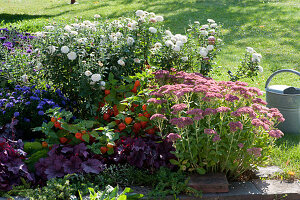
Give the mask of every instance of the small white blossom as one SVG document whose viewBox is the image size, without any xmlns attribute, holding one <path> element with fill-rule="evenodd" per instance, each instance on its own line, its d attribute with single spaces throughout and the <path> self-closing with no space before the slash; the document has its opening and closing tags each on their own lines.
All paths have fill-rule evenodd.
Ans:
<svg viewBox="0 0 300 200">
<path fill-rule="evenodd" d="M 92 75 L 92 71 L 91 73 L 88 69 L 86 72 L 85 70 L 85 76 L 89 76 L 88 77 Z"/>
<path fill-rule="evenodd" d="M 103 85 L 101 88 L 101 90 L 105 90 L 106 89 Z"/>
<path fill-rule="evenodd" d="M 101 75 L 99 74 L 93 74 L 91 77 L 92 81 L 97 82 L 101 80 Z"/>
<path fill-rule="evenodd" d="M 200 34 L 204 36 L 208 36 L 208 31 L 204 30 L 200 30 Z"/>
<path fill-rule="evenodd" d="M 87 40 L 87 38 L 81 38 L 76 41 L 81 44 L 85 44 Z"/>
<path fill-rule="evenodd" d="M 68 32 L 72 31 L 72 27 L 68 25 L 67 24 L 64 28 L 64 30 Z"/>
<path fill-rule="evenodd" d="M 206 20 L 210 23 L 214 23 L 216 22 L 212 19 L 208 19 Z"/>
<path fill-rule="evenodd" d="M 48 49 L 49 53 L 52 54 L 56 51 L 56 47 L 54 46 L 49 46 Z"/>
<path fill-rule="evenodd" d="M 121 59 L 117 61 L 118 64 L 122 66 L 125 66 L 125 62 Z"/>
<path fill-rule="evenodd" d="M 83 20 L 83 24 L 87 25 L 91 25 L 92 23 L 88 20 L 84 21 Z"/>
<path fill-rule="evenodd" d="M 165 21 L 163 20 L 165 19 L 161 16 L 156 16 L 155 19 L 159 22 Z"/>
<path fill-rule="evenodd" d="M 21 76 L 21 78 L 24 83 L 27 82 L 28 82 L 28 76 L 25 74 Z"/>
<path fill-rule="evenodd" d="M 70 31 L 70 35 L 78 35 L 78 32 L 76 31 Z"/>
<path fill-rule="evenodd" d="M 36 69 L 39 70 L 42 68 L 42 63 L 38 62 L 36 66 Z"/>
<path fill-rule="evenodd" d="M 260 62 L 261 58 L 262 58 L 261 54 L 257 53 L 253 53 L 252 56 L 252 61 L 255 62 Z"/>
<path fill-rule="evenodd" d="M 135 58 L 132 60 L 136 63 L 140 63 L 140 59 L 139 58 Z"/>
<path fill-rule="evenodd" d="M 262 73 L 263 73 L 263 67 L 259 66 L 257 66 L 259 72 Z"/>
<path fill-rule="evenodd" d="M 209 26 L 212 28 L 216 28 L 218 26 L 216 25 L 218 24 L 214 23 Z"/>
<path fill-rule="evenodd" d="M 165 43 L 165 44 L 167 47 L 171 47 L 175 45 L 174 44 L 171 40 L 167 40 Z"/>
<path fill-rule="evenodd" d="M 255 52 L 253 48 L 251 47 L 246 47 L 246 51 L 249 53 L 254 53 Z"/>
<path fill-rule="evenodd" d="M 208 53 L 208 51 L 205 47 L 201 47 L 199 50 L 199 54 L 203 57 L 206 57 Z"/>
<path fill-rule="evenodd" d="M 156 18 L 151 18 L 150 17 L 149 22 L 156 23 L 157 22 Z"/>
<path fill-rule="evenodd" d="M 219 38 L 217 40 L 218 42 L 222 42 L 223 40 Z"/>
<path fill-rule="evenodd" d="M 214 46 L 212 45 L 208 45 L 207 48 L 208 51 L 212 51 L 214 48 Z"/>
<path fill-rule="evenodd" d="M 187 36 L 181 35 L 180 39 L 182 41 L 180 42 L 186 43 L 187 41 Z"/>
<path fill-rule="evenodd" d="M 174 45 L 173 48 L 174 51 L 179 52 L 181 50 L 180 46 L 176 45 Z"/>
<path fill-rule="evenodd" d="M 182 59 L 181 57 L 182 61 L 186 62 L 187 60 L 188 62 L 188 57 L 182 57 Z"/>
<path fill-rule="evenodd" d="M 140 17 L 145 15 L 145 12 L 142 10 L 137 10 L 136 12 L 136 16 L 139 16 Z"/>
<path fill-rule="evenodd" d="M 120 32 L 117 32 L 116 35 L 116 37 L 120 38 L 124 35 Z"/>
<path fill-rule="evenodd" d="M 61 48 L 61 52 L 66 54 L 67 53 L 69 52 L 69 47 L 67 46 L 62 46 Z"/>
<path fill-rule="evenodd" d="M 184 45 L 182 41 L 178 40 L 175 45 L 179 46 L 180 47 Z"/>
<path fill-rule="evenodd" d="M 99 14 L 95 14 L 94 17 L 96 19 L 100 18 L 100 15 Z"/>
<path fill-rule="evenodd" d="M 157 31 L 157 29 L 153 27 L 150 27 L 149 30 L 151 33 L 156 33 Z"/>
<path fill-rule="evenodd" d="M 209 25 L 205 24 L 207 25 L 202 25 L 202 27 L 200 28 L 205 29 L 209 28 Z"/>
<path fill-rule="evenodd" d="M 67 54 L 68 59 L 73 61 L 74 60 L 77 58 L 77 54 L 75 52 L 71 52 Z"/>
<path fill-rule="evenodd" d="M 157 49 L 161 48 L 162 44 L 158 42 L 154 44 L 154 48 Z"/>
<path fill-rule="evenodd" d="M 91 80 L 90 85 L 95 85 L 97 83 L 93 81 L 92 82 Z"/>
<path fill-rule="evenodd" d="M 198 21 L 194 21 L 194 24 L 200 24 L 200 22 Z"/>
<path fill-rule="evenodd" d="M 174 35 L 170 32 L 172 31 L 166 30 L 165 33 L 167 35 L 170 37 L 172 37 Z"/>
<path fill-rule="evenodd" d="M 101 81 L 100 84 L 100 85 L 104 87 L 106 84 L 106 82 L 105 81 Z"/>
<path fill-rule="evenodd" d="M 129 46 L 133 45 L 134 41 L 135 41 L 134 38 L 130 37 L 127 38 L 127 43 Z"/>
<path fill-rule="evenodd" d="M 135 30 L 137 28 L 137 24 L 139 24 L 135 21 L 134 21 L 130 23 L 127 24 L 129 25 L 127 25 L 129 30 Z"/>
<path fill-rule="evenodd" d="M 54 30 L 54 26 L 45 26 L 44 28 L 47 30 L 53 31 Z"/>
</svg>

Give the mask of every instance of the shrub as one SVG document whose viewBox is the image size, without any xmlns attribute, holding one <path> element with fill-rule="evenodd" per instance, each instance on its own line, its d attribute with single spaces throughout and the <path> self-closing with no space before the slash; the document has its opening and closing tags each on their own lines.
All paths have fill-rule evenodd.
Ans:
<svg viewBox="0 0 300 200">
<path fill-rule="evenodd" d="M 26 154 L 23 150 L 23 144 L 22 140 L 15 141 L 7 139 L 0 137 L 0 190 L 3 191 L 7 191 L 11 189 L 12 189 L 12 187 L 17 185 L 22 184 L 22 178 L 24 183 L 24 181 L 33 181 L 33 179 L 27 168 L 27 167 L 24 162 L 23 162 L 26 156 Z"/>
<path fill-rule="evenodd" d="M 157 71 L 155 74 L 155 82 L 161 84 L 159 88 L 154 90 L 152 94 L 155 97 L 148 100 L 156 112 L 150 119 L 159 127 L 164 136 L 173 141 L 176 149 L 175 154 L 180 161 L 172 160 L 173 164 L 178 164 L 182 170 L 196 171 L 200 173 L 211 172 L 227 172 L 229 177 L 236 176 L 264 162 L 267 158 L 274 139 L 282 137 L 283 133 L 274 127 L 280 122 L 285 120 L 277 109 L 265 107 L 266 102 L 259 98 L 262 93 L 259 89 L 252 87 L 247 87 L 247 83 L 240 82 L 222 81 L 218 82 L 210 78 L 203 77 L 201 74 L 180 72 L 171 73 L 167 71 Z M 170 133 L 167 137 L 166 133 Z"/>
</svg>

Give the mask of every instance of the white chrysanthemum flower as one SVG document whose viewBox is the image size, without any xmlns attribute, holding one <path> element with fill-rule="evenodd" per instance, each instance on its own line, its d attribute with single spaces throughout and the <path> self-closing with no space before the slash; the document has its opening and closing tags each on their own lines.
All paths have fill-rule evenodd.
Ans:
<svg viewBox="0 0 300 200">
<path fill-rule="evenodd" d="M 62 46 L 61 48 L 61 52 L 67 54 L 65 53 L 69 53 L 69 47 L 67 46 Z"/>
<path fill-rule="evenodd" d="M 210 29 L 212 30 L 209 30 L 209 34 L 211 35 L 215 35 L 215 33 L 216 33 L 214 29 Z"/>
<path fill-rule="evenodd" d="M 117 61 L 118 64 L 122 66 L 125 66 L 125 62 L 121 59 Z"/>
<path fill-rule="evenodd" d="M 141 62 L 139 58 L 135 58 L 132 60 L 136 63 L 140 63 Z"/>
<path fill-rule="evenodd" d="M 181 60 L 185 62 L 188 61 L 188 57 L 182 57 Z"/>
<path fill-rule="evenodd" d="M 109 37 L 109 38 L 111 42 L 115 42 L 119 39 L 118 38 L 115 33 L 112 33 Z"/>
<path fill-rule="evenodd" d="M 100 84 L 100 85 L 104 87 L 106 84 L 106 82 L 105 81 L 101 81 Z"/>
<path fill-rule="evenodd" d="M 153 27 L 150 27 L 149 30 L 151 33 L 156 33 L 157 31 L 157 29 Z"/>
<path fill-rule="evenodd" d="M 87 40 L 87 38 L 81 38 L 76 41 L 81 44 L 85 44 Z"/>
<path fill-rule="evenodd" d="M 52 54 L 56 51 L 56 47 L 52 45 L 53 46 L 49 46 L 48 49 L 49 53 Z"/>
<path fill-rule="evenodd" d="M 208 45 L 207 48 L 208 51 L 212 51 L 214 48 L 214 46 L 212 45 Z"/>
<path fill-rule="evenodd" d="M 203 57 L 206 57 L 208 53 L 208 51 L 205 47 L 201 47 L 199 50 L 199 54 Z"/>
<path fill-rule="evenodd" d="M 90 85 L 95 85 L 97 83 L 93 81 L 92 82 L 91 80 Z"/>
<path fill-rule="evenodd" d="M 92 23 L 88 20 L 84 21 L 83 20 L 83 24 L 87 25 L 91 25 Z"/>
<path fill-rule="evenodd" d="M 254 53 L 255 52 L 253 48 L 251 47 L 246 47 L 246 51 L 249 53 Z"/>
<path fill-rule="evenodd" d="M 204 36 L 208 36 L 208 31 L 204 30 L 200 30 L 200 34 Z"/>
<path fill-rule="evenodd" d="M 164 20 L 163 16 L 157 16 L 155 17 L 156 21 L 160 22 L 164 21 Z"/>
<path fill-rule="evenodd" d="M 209 28 L 209 25 L 205 24 L 206 25 L 202 25 L 202 27 L 200 28 L 205 29 Z"/>
<path fill-rule="evenodd" d="M 94 17 L 96 19 L 100 18 L 100 15 L 99 14 L 95 14 Z"/>
<path fill-rule="evenodd" d="M 76 31 L 70 31 L 70 35 L 78 35 L 78 32 Z"/>
<path fill-rule="evenodd" d="M 139 22 L 143 23 L 147 22 L 146 21 L 144 17 L 140 17 L 138 20 Z"/>
<path fill-rule="evenodd" d="M 123 35 L 121 32 L 116 32 L 116 37 L 121 38 Z"/>
<path fill-rule="evenodd" d="M 200 24 L 200 22 L 198 21 L 194 21 L 194 24 Z"/>
<path fill-rule="evenodd" d="M 53 31 L 54 30 L 54 26 L 45 26 L 44 28 L 47 30 Z"/>
<path fill-rule="evenodd" d="M 127 25 L 129 30 L 135 30 L 137 27 L 138 23 L 136 21 L 132 21 L 134 22 L 128 23 L 128 25 Z"/>
<path fill-rule="evenodd" d="M 209 26 L 212 28 L 216 28 L 217 27 L 217 23 L 214 23 Z"/>
<path fill-rule="evenodd" d="M 25 82 L 23 83 L 28 82 L 28 76 L 25 74 L 21 76 L 22 82 Z"/>
<path fill-rule="evenodd" d="M 212 19 L 208 19 L 206 20 L 210 23 L 214 23 L 216 22 Z"/>
<path fill-rule="evenodd" d="M 178 40 L 175 45 L 179 46 L 180 47 L 184 45 L 182 41 Z"/>
<path fill-rule="evenodd" d="M 181 50 L 180 46 L 176 45 L 174 45 L 173 48 L 174 51 L 179 52 Z"/>
<path fill-rule="evenodd" d="M 92 81 L 97 82 L 101 80 L 101 75 L 99 74 L 93 74 L 91 77 Z"/>
<path fill-rule="evenodd" d="M 263 73 L 263 67 L 259 66 L 257 66 L 259 72 L 262 73 Z"/>
<path fill-rule="evenodd" d="M 34 33 L 36 36 L 40 38 L 40 37 L 44 37 L 45 36 L 44 32 L 38 32 Z"/>
<path fill-rule="evenodd" d="M 255 62 L 260 62 L 261 58 L 262 58 L 261 54 L 257 53 L 253 53 L 252 56 L 252 61 Z"/>
<path fill-rule="evenodd" d="M 103 85 L 101 88 L 101 90 L 105 90 L 106 89 Z"/>
<path fill-rule="evenodd" d="M 67 24 L 64 28 L 64 30 L 68 32 L 72 31 L 72 27 L 68 25 Z"/>
<path fill-rule="evenodd" d="M 85 70 L 85 76 L 89 76 L 88 77 L 92 75 L 92 71 L 91 73 L 88 69 L 86 72 Z"/>
<path fill-rule="evenodd" d="M 145 15 L 145 12 L 142 10 L 137 10 L 136 12 L 136 16 L 139 16 L 140 17 Z"/>
<path fill-rule="evenodd" d="M 174 44 L 171 40 L 167 40 L 165 43 L 165 44 L 167 47 L 171 47 L 175 45 Z"/>
<path fill-rule="evenodd" d="M 71 52 L 67 54 L 68 59 L 72 61 L 76 59 L 77 58 L 77 54 L 75 52 Z"/>
<path fill-rule="evenodd" d="M 180 41 L 184 43 L 188 42 L 187 41 L 187 36 L 182 35 L 180 38 Z"/>
<path fill-rule="evenodd" d="M 218 42 L 222 42 L 223 40 L 219 38 L 217 40 Z"/>
<path fill-rule="evenodd" d="M 76 23 L 70 25 L 74 26 L 72 27 L 79 28 L 80 26 L 80 25 Z"/>
<path fill-rule="evenodd" d="M 127 38 L 127 43 L 129 46 L 133 45 L 134 41 L 135 41 L 134 38 L 130 37 Z"/>
<path fill-rule="evenodd" d="M 162 44 L 158 42 L 154 44 L 154 48 L 156 49 L 160 49 L 162 45 Z"/>
<path fill-rule="evenodd" d="M 172 31 L 166 30 L 165 33 L 167 35 L 170 37 L 172 37 L 174 35 L 170 32 Z"/>
</svg>

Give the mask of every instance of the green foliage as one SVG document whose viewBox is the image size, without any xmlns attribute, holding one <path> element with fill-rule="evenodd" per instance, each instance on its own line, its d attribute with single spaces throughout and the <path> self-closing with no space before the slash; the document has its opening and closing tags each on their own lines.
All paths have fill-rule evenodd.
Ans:
<svg viewBox="0 0 300 200">
<path fill-rule="evenodd" d="M 49 156 L 47 154 L 49 150 L 47 149 L 41 149 L 43 150 L 38 150 L 30 155 L 26 161 L 25 159 L 25 163 L 26 163 L 29 170 L 33 172 L 35 171 L 35 166 L 34 168 L 35 163 L 37 163 L 41 157 L 42 158 Z"/>
<path fill-rule="evenodd" d="M 24 142 L 24 151 L 29 154 L 32 154 L 40 150 L 42 150 L 42 146 L 40 142 L 36 141 L 34 142 Z"/>
</svg>

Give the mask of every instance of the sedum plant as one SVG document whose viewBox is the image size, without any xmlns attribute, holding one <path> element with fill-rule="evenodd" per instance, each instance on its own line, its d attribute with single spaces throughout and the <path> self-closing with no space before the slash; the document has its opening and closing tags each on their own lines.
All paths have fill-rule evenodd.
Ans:
<svg viewBox="0 0 300 200">
<path fill-rule="evenodd" d="M 226 81 L 216 81 L 211 78 L 207 78 L 198 73 L 156 71 L 154 81 L 161 86 L 152 92 L 153 98 L 147 100 L 156 112 L 150 119 L 159 127 L 162 135 L 172 141 L 176 149 L 175 154 L 179 160 L 172 160 L 172 163 L 179 165 L 182 170 L 195 171 L 199 173 L 214 172 L 225 172 L 230 177 L 236 177 L 262 163 L 267 159 L 274 140 L 283 136 L 282 132 L 275 128 L 278 123 L 284 121 L 282 114 L 275 108 L 270 109 L 265 106 L 267 103 L 258 97 L 263 94 L 259 89 L 252 87 L 247 87 L 247 83 Z"/>
</svg>

